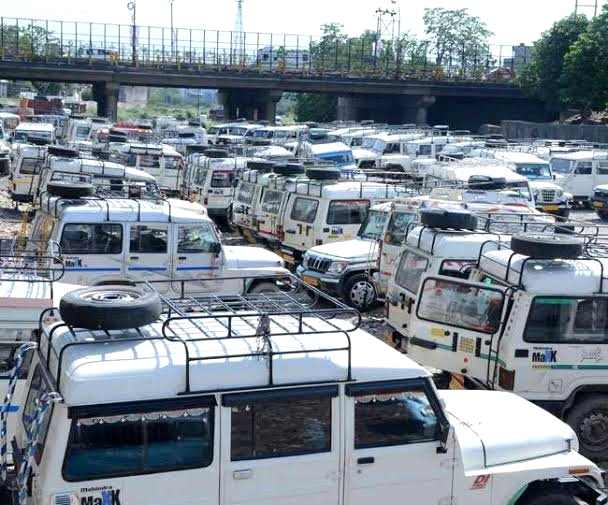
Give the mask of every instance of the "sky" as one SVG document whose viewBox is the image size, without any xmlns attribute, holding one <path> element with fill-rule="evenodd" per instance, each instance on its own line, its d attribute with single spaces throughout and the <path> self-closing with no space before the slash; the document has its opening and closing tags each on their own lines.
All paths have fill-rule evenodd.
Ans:
<svg viewBox="0 0 608 505">
<path fill-rule="evenodd" d="M 574 10 L 575 0 L 396 0 L 400 4 L 402 30 L 419 35 L 423 34 L 422 17 L 425 7 L 466 8 L 473 14 L 483 19 L 493 33 L 492 43 L 510 45 L 533 42 L 557 20 L 570 14 Z M 357 35 L 367 29 L 376 29 L 376 9 L 388 5 L 388 0 L 244 0 L 244 31 L 318 35 L 321 23 L 340 22 L 348 34 Z M 129 0 L 1 0 L 1 16 L 72 21 L 117 23 L 130 24 L 130 14 L 126 7 Z M 174 0 L 174 27 L 199 28 L 214 30 L 233 30 L 235 26 L 236 10 L 236 0 Z M 170 26 L 170 0 L 137 0 L 137 25 Z M 591 4 L 596 0 L 582 0 L 582 4 Z M 602 4 L 607 0 L 597 0 Z M 590 14 L 593 9 L 585 9 Z"/>
</svg>

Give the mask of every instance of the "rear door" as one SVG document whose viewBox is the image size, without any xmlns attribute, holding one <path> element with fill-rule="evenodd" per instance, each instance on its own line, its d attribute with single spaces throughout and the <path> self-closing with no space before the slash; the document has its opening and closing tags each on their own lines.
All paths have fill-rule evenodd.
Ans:
<svg viewBox="0 0 608 505">
<path fill-rule="evenodd" d="M 127 256 L 126 269 L 127 275 L 141 280 L 168 280 L 171 276 L 171 256 L 168 249 L 169 239 L 169 225 L 165 223 L 135 223 L 129 225 L 129 248 Z"/>
<path fill-rule="evenodd" d="M 224 396 L 222 412 L 222 434 L 221 487 L 222 505 L 336 505 L 340 504 L 341 482 L 341 410 L 336 386 L 267 391 L 256 393 Z"/>
<path fill-rule="evenodd" d="M 382 291 L 386 293 L 389 281 L 396 269 L 398 257 L 401 252 L 402 248 L 409 225 L 416 219 L 416 212 L 412 211 L 408 212 L 400 211 L 394 211 L 391 215 L 390 219 L 386 228 L 386 232 L 382 238 L 382 244 L 380 256 L 380 266 L 379 277 Z"/>
<path fill-rule="evenodd" d="M 123 238 L 125 233 L 123 225 L 118 223 L 65 223 L 60 234 L 60 246 L 64 261 L 65 269 L 64 282 L 88 285 L 105 278 L 116 278 L 124 274 L 124 257 Z"/>
<path fill-rule="evenodd" d="M 565 187 L 567 191 L 573 194 L 576 199 L 585 200 L 592 195 L 595 180 L 595 176 L 593 174 L 593 162 L 591 160 L 576 162 L 575 167 L 570 175 L 567 175 Z"/>
<path fill-rule="evenodd" d="M 318 218 L 320 223 L 315 230 L 315 240 L 313 245 L 318 245 L 331 242 L 353 240 L 356 236 L 369 211 L 370 204 L 370 200 L 330 200 L 327 205 L 327 209 L 322 209 L 325 214 L 322 219 Z M 321 230 L 316 229 L 321 226 Z"/>
<path fill-rule="evenodd" d="M 324 218 L 322 212 L 324 206 L 321 201 L 317 198 L 292 194 L 288 203 L 285 214 L 284 225 L 284 232 L 285 234 L 284 245 L 296 250 L 303 252 L 316 245 L 315 240 L 314 225 L 323 226 Z"/>
<path fill-rule="evenodd" d="M 283 195 L 283 192 L 266 188 L 265 188 L 262 195 L 258 215 L 257 213 L 258 230 L 260 234 L 267 238 L 277 238 L 277 229 L 279 212 Z"/>
</svg>

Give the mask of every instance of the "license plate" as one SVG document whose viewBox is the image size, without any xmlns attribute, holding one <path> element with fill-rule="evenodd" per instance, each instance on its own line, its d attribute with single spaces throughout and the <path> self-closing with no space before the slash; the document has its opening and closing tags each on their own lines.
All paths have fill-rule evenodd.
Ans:
<svg viewBox="0 0 608 505">
<path fill-rule="evenodd" d="M 544 207 L 543 205 L 543 210 L 546 211 L 550 212 L 551 211 L 559 211 L 560 208 L 559 205 L 545 205 Z"/>
<path fill-rule="evenodd" d="M 602 202 L 593 202 L 592 204 L 594 208 L 602 208 L 604 207 L 604 203 Z"/>
<path fill-rule="evenodd" d="M 306 276 L 303 277 L 304 282 L 314 287 L 318 287 L 319 285 L 319 281 L 317 278 Z"/>
<path fill-rule="evenodd" d="M 295 263 L 295 259 L 290 255 L 285 253 L 281 253 L 280 256 L 288 263 L 293 264 Z"/>
</svg>

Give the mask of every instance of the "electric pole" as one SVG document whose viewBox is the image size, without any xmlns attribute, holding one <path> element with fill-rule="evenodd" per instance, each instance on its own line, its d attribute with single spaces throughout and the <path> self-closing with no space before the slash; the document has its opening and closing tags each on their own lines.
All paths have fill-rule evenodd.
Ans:
<svg viewBox="0 0 608 505">
<path fill-rule="evenodd" d="M 243 8 L 244 0 L 236 0 L 237 6 L 237 10 L 235 22 L 236 44 L 236 51 L 237 60 L 243 65 L 245 58 L 245 44 L 244 25 Z"/>
<path fill-rule="evenodd" d="M 138 65 L 137 64 L 137 38 L 136 15 L 136 0 L 131 0 L 127 5 L 128 10 L 131 12 L 132 18 L 132 61 L 134 66 Z"/>
<path fill-rule="evenodd" d="M 583 14 L 582 9 L 588 10 L 593 9 L 593 15 L 594 19 L 598 14 L 599 0 L 575 0 L 575 15 Z M 588 2 L 587 3 L 583 3 L 583 1 Z M 589 2 L 593 3 L 588 3 Z"/>
</svg>

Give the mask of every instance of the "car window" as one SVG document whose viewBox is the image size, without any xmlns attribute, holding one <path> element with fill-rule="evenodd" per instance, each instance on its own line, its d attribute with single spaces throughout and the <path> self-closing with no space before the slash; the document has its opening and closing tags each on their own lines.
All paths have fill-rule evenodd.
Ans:
<svg viewBox="0 0 608 505">
<path fill-rule="evenodd" d="M 439 275 L 458 278 L 464 279 L 468 279 L 472 267 L 476 265 L 476 261 L 472 260 L 444 260 L 441 265 Z"/>
<path fill-rule="evenodd" d="M 564 343 L 591 344 L 608 343 L 608 298 L 573 298 L 551 297 L 538 297 L 533 300 L 527 322 L 524 339 L 528 342 L 535 343 Z"/>
<path fill-rule="evenodd" d="M 218 244 L 218 240 L 211 226 L 207 223 L 202 223 L 198 225 L 180 225 L 178 229 L 178 253 L 212 253 L 216 244 Z"/>
<path fill-rule="evenodd" d="M 358 233 L 359 237 L 370 240 L 376 240 L 380 239 L 389 216 L 388 212 L 374 210 L 370 210 Z"/>
<path fill-rule="evenodd" d="M 122 226 L 118 224 L 66 224 L 63 229 L 60 243 L 62 253 L 67 254 L 119 254 L 122 250 Z"/>
<path fill-rule="evenodd" d="M 239 187 L 237 194 L 237 201 L 248 205 L 251 204 L 253 199 L 255 188 L 254 184 L 242 182 Z"/>
<path fill-rule="evenodd" d="M 299 197 L 295 199 L 292 210 L 290 216 L 291 220 L 299 221 L 307 223 L 313 223 L 315 219 L 317 212 L 319 201 L 318 200 L 303 198 Z"/>
<path fill-rule="evenodd" d="M 417 294 L 422 276 L 426 270 L 428 265 L 428 260 L 427 258 L 412 251 L 406 251 L 402 256 L 398 266 L 397 272 L 395 277 L 395 281 L 397 285 L 415 294 Z"/>
<path fill-rule="evenodd" d="M 263 212 L 271 214 L 278 214 L 282 197 L 282 193 L 280 191 L 266 190 L 264 194 L 261 208 Z"/>
<path fill-rule="evenodd" d="M 136 411 L 109 417 L 82 418 L 76 419 L 72 422 L 68 445 L 63 466 L 63 475 L 66 481 L 80 481 L 119 476 L 208 467 L 213 459 L 213 407 L 208 407 L 140 413 Z"/>
<path fill-rule="evenodd" d="M 354 394 L 355 424 L 354 443 L 355 449 L 361 449 L 373 447 L 392 446 L 428 442 L 437 440 L 440 425 L 423 386 L 418 386 L 394 391 L 364 391 Z"/>
<path fill-rule="evenodd" d="M 168 233 L 166 225 L 132 225 L 130 231 L 130 253 L 167 253 L 167 237 Z"/>
<path fill-rule="evenodd" d="M 504 301 L 503 293 L 494 289 L 436 279 L 429 278 L 424 281 L 421 296 L 417 310 L 417 316 L 421 319 L 489 334 L 496 333 L 499 329 Z"/>
<path fill-rule="evenodd" d="M 591 161 L 587 161 L 583 162 L 578 162 L 574 171 L 575 174 L 584 175 L 591 175 L 592 173 L 592 169 L 593 163 Z"/>
<path fill-rule="evenodd" d="M 327 219 L 327 224 L 336 225 L 361 224 L 365 220 L 370 204 L 370 202 L 366 200 L 343 200 L 341 201 L 337 200 L 335 201 L 331 201 L 329 205 Z"/>
<path fill-rule="evenodd" d="M 231 461 L 290 456 L 331 451 L 331 397 L 311 397 L 309 398 L 292 398 L 272 400 L 258 400 L 231 406 Z"/>
<path fill-rule="evenodd" d="M 390 222 L 388 226 L 386 239 L 388 244 L 393 245 L 402 245 L 405 240 L 405 237 L 408 230 L 408 226 L 416 219 L 416 214 L 413 212 L 393 212 Z"/>
<path fill-rule="evenodd" d="M 210 187 L 214 188 L 232 188 L 235 177 L 234 171 L 214 171 L 212 174 Z"/>
<path fill-rule="evenodd" d="M 35 368 L 30 384 L 30 387 L 22 415 L 22 420 L 24 429 L 23 434 L 24 438 L 27 437 L 27 433 L 31 432 L 34 423 L 36 419 L 39 401 L 44 395 L 51 391 L 43 378 L 43 373 L 39 364 Z M 42 424 L 39 428 L 38 441 L 35 452 L 35 458 L 38 464 L 40 462 L 45 443 L 52 414 L 53 406 L 51 405 L 44 418 Z M 28 440 L 22 440 L 22 447 L 26 447 Z"/>
<path fill-rule="evenodd" d="M 43 160 L 35 158 L 23 158 L 20 165 L 19 169 L 19 173 L 24 174 L 30 175 L 39 174 L 43 163 Z"/>
<path fill-rule="evenodd" d="M 599 175 L 608 175 L 608 161 L 599 161 L 598 164 L 597 170 Z"/>
</svg>

